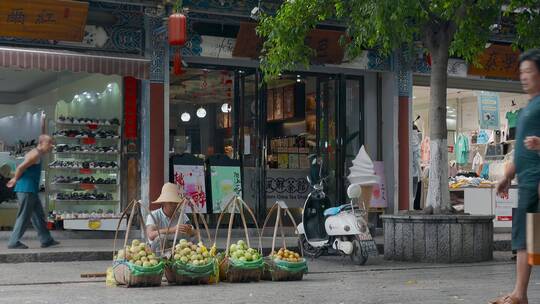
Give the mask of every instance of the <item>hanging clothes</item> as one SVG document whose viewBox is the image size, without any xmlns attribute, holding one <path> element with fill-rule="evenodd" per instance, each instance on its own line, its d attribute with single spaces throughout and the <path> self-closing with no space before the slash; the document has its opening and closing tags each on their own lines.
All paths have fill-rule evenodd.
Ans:
<svg viewBox="0 0 540 304">
<path fill-rule="evenodd" d="M 515 134 L 517 123 L 518 117 L 521 109 L 517 109 L 519 110 L 511 111 L 507 112 L 505 116 L 507 120 L 508 126 L 508 130 L 506 139 L 509 140 L 514 140 L 515 138 Z"/>
<path fill-rule="evenodd" d="M 481 177 L 485 179 L 489 179 L 489 173 L 490 169 L 489 171 L 490 164 L 488 163 L 484 163 L 482 167 L 481 173 L 480 176 Z"/>
<path fill-rule="evenodd" d="M 486 144 L 488 143 L 491 136 L 488 132 L 488 130 L 480 130 L 478 134 L 477 141 L 478 144 Z"/>
<path fill-rule="evenodd" d="M 427 136 L 425 136 L 422 141 L 421 144 L 421 162 L 423 166 L 429 165 L 430 161 L 430 138 Z"/>
<path fill-rule="evenodd" d="M 411 158 L 412 164 L 412 176 L 415 177 L 419 177 L 421 174 L 420 166 L 421 152 L 421 140 L 422 136 L 420 132 L 417 130 L 413 130 L 411 135 L 412 160 Z"/>
<path fill-rule="evenodd" d="M 456 162 L 459 165 L 463 165 L 468 163 L 469 150 L 470 150 L 469 142 L 469 138 L 463 134 L 460 134 L 458 137 L 455 148 Z"/>
<path fill-rule="evenodd" d="M 483 159 L 479 152 L 476 152 L 476 153 L 474 156 L 472 163 L 472 171 L 476 172 L 479 176 L 480 174 L 479 170 L 482 163 L 483 163 Z"/>
</svg>

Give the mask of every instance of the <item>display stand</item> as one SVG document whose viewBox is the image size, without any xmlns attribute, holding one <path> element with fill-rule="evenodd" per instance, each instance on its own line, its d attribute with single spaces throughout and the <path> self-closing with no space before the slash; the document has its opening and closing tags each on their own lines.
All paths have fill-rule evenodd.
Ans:
<svg viewBox="0 0 540 304">
<path fill-rule="evenodd" d="M 121 127 L 117 124 L 94 123 L 90 124 L 74 123 L 55 121 L 55 134 L 70 134 L 66 135 L 54 135 L 57 147 L 53 153 L 47 176 L 49 199 L 49 211 L 53 211 L 62 217 L 64 229 L 90 230 L 103 230 L 114 231 L 118 225 L 121 230 L 125 230 L 125 223 L 119 223 L 118 215 L 121 211 L 120 203 L 121 167 Z M 114 135 L 103 137 L 100 132 L 107 132 Z"/>
</svg>

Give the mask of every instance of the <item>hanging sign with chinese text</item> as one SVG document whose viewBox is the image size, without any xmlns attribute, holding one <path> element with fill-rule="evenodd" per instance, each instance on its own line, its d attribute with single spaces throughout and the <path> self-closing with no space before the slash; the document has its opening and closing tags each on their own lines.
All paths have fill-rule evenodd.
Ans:
<svg viewBox="0 0 540 304">
<path fill-rule="evenodd" d="M 51 40 L 80 42 L 83 40 L 88 11 L 88 3 L 79 1 L 61 0 L 2 0 L 0 3 L 0 36 L 21 38 Z"/>
<path fill-rule="evenodd" d="M 512 79 L 519 79 L 519 58 L 520 52 L 514 49 L 509 45 L 501 45 L 493 44 L 480 55 L 478 59 L 479 66 L 469 65 L 468 75 L 473 75 L 490 77 Z"/>
<path fill-rule="evenodd" d="M 242 191 L 241 168 L 237 166 L 210 166 L 210 179 L 212 199 L 213 213 L 220 213 L 223 211 L 223 207 L 236 195 L 242 197 Z"/>
</svg>

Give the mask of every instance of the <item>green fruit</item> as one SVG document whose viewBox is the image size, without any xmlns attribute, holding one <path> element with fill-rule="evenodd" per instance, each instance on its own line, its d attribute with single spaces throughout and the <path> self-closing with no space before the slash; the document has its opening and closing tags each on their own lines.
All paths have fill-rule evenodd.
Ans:
<svg viewBox="0 0 540 304">
<path fill-rule="evenodd" d="M 133 260 L 140 260 L 140 255 L 139 254 L 135 254 L 134 256 L 133 254 Z"/>
<path fill-rule="evenodd" d="M 192 251 L 196 251 L 198 247 L 195 245 L 191 245 L 190 247 Z"/>
<path fill-rule="evenodd" d="M 146 256 L 150 259 L 154 259 L 155 258 L 155 254 L 153 253 L 151 253 Z"/>
<path fill-rule="evenodd" d="M 203 260 L 204 259 L 202 255 L 203 254 L 199 254 L 196 256 L 197 260 Z"/>
<path fill-rule="evenodd" d="M 140 266 L 142 266 L 143 263 L 139 260 L 137 260 L 136 262 L 135 260 L 135 265 Z"/>
<path fill-rule="evenodd" d="M 188 263 L 189 259 L 186 257 L 184 256 L 179 259 L 184 263 Z"/>
<path fill-rule="evenodd" d="M 198 247 L 196 250 L 196 251 L 198 254 L 202 253 L 202 248 Z"/>
<path fill-rule="evenodd" d="M 195 266 L 198 266 L 199 265 L 199 261 L 195 260 L 193 262 L 192 260 L 192 264 Z"/>
<path fill-rule="evenodd" d="M 144 261 L 142 266 L 145 267 L 151 267 L 152 265 L 150 262 L 146 261 Z"/>
<path fill-rule="evenodd" d="M 244 262 L 248 260 L 243 256 L 239 258 L 240 261 L 244 261 Z"/>
<path fill-rule="evenodd" d="M 180 260 L 178 259 L 184 258 L 179 254 L 175 254 L 174 257 L 175 260 Z"/>
<path fill-rule="evenodd" d="M 238 247 L 247 248 L 245 247 L 246 245 L 245 241 L 241 240 L 240 239 L 237 243 Z"/>
<path fill-rule="evenodd" d="M 188 241 L 185 239 L 181 239 L 180 241 L 181 245 L 182 243 L 186 243 L 187 245 Z"/>
<path fill-rule="evenodd" d="M 132 247 L 131 247 L 129 251 L 134 254 L 138 253 L 140 251 L 138 246 L 134 246 Z"/>
<path fill-rule="evenodd" d="M 147 247 L 146 248 L 146 244 L 141 243 L 139 246 L 139 251 L 146 251 Z"/>
<path fill-rule="evenodd" d="M 251 261 L 252 259 L 252 255 L 248 252 L 249 253 L 245 253 L 244 257 L 245 257 L 247 261 Z"/>
<path fill-rule="evenodd" d="M 193 246 L 193 243 L 192 242 L 188 242 L 186 245 L 189 247 Z"/>
<path fill-rule="evenodd" d="M 204 265 L 208 264 L 209 262 L 207 258 L 206 257 L 203 261 Z"/>
<path fill-rule="evenodd" d="M 144 256 L 142 258 L 141 256 L 141 261 L 144 262 L 148 261 L 148 258 Z"/>
<path fill-rule="evenodd" d="M 209 253 L 205 251 L 205 252 L 202 253 L 202 256 L 205 258 L 209 257 Z"/>
<path fill-rule="evenodd" d="M 146 251 L 143 250 L 138 253 L 140 257 L 141 256 L 142 257 L 147 255 Z"/>
<path fill-rule="evenodd" d="M 230 247 L 229 251 L 232 253 L 234 253 L 238 248 L 239 247 L 235 244 L 232 244 Z"/>
<path fill-rule="evenodd" d="M 132 241 L 132 246 L 136 246 L 135 247 L 140 245 L 140 241 L 136 239 Z"/>
</svg>

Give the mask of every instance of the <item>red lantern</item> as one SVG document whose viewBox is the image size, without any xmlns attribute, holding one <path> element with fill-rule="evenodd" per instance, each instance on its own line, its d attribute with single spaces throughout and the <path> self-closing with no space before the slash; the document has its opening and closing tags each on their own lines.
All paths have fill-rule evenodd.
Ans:
<svg viewBox="0 0 540 304">
<path fill-rule="evenodd" d="M 175 13 L 168 17 L 168 35 L 169 45 L 178 47 L 176 50 L 174 57 L 174 65 L 173 69 L 175 75 L 179 75 L 183 72 L 181 70 L 182 64 L 181 55 L 181 51 L 180 47 L 184 46 L 187 40 L 187 27 L 186 16 L 181 13 Z"/>
<path fill-rule="evenodd" d="M 187 40 L 187 27 L 186 16 L 181 13 L 175 13 L 168 17 L 168 27 L 169 35 L 168 39 L 171 46 L 183 46 Z"/>
</svg>

